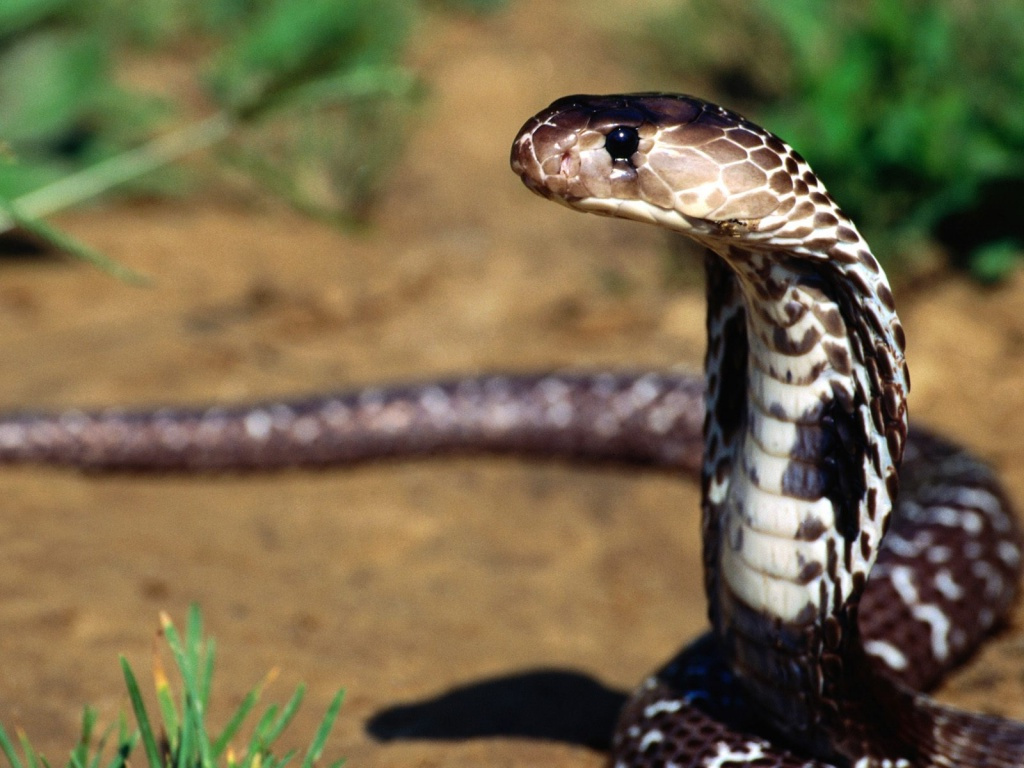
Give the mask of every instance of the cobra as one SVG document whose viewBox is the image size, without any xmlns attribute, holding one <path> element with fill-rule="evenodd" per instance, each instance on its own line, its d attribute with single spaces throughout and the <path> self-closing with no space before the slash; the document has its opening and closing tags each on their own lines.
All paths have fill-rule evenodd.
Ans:
<svg viewBox="0 0 1024 768">
<path fill-rule="evenodd" d="M 19 414 L 0 419 L 0 460 L 45 462 L 114 469 L 242 469 L 349 462 L 392 455 L 482 450 L 633 460 L 693 470 L 701 475 L 705 578 L 712 630 L 645 681 L 624 709 L 614 740 L 612 764 L 626 768 L 662 766 L 856 766 L 860 768 L 1024 765 L 1024 724 L 949 709 L 922 693 L 965 657 L 999 621 L 1016 595 L 1022 540 L 1006 496 L 988 468 L 959 448 L 917 429 L 908 435 L 903 333 L 886 278 L 864 240 L 803 159 L 780 139 L 732 112 L 687 95 L 637 94 L 562 98 L 524 124 L 512 148 L 511 166 L 531 190 L 574 209 L 648 222 L 683 233 L 707 248 L 708 344 L 705 381 L 656 373 L 483 378 L 359 392 L 300 402 L 186 411 Z"/>
</svg>

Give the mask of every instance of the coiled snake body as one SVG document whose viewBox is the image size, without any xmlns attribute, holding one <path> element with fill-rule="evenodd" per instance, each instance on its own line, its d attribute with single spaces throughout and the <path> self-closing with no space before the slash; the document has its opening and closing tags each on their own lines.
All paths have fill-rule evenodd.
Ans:
<svg viewBox="0 0 1024 768">
<path fill-rule="evenodd" d="M 705 580 L 713 629 L 646 681 L 626 706 L 615 736 L 613 764 L 626 767 L 669 766 L 1024 766 L 1024 724 L 945 708 L 921 693 L 964 657 L 1002 617 L 1015 596 L 1021 556 L 1021 538 L 1005 496 L 989 469 L 956 447 L 918 430 L 908 437 L 903 334 L 887 282 L 869 248 L 802 158 L 781 140 L 732 112 L 691 97 L 660 94 L 562 98 L 525 124 L 512 147 L 512 167 L 531 190 L 579 210 L 645 221 L 685 233 L 707 247 L 708 341 L 706 382 L 660 374 L 493 377 L 358 393 L 298 403 L 155 413 L 23 414 L 0 419 L 0 460 L 60 463 L 99 468 L 236 469 L 349 462 L 382 456 L 473 449 L 633 460 L 697 470 L 702 478 Z"/>
</svg>

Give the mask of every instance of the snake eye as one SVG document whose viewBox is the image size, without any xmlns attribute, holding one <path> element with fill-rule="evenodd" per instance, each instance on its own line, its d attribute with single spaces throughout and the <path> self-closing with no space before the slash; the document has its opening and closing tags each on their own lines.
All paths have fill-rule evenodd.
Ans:
<svg viewBox="0 0 1024 768">
<path fill-rule="evenodd" d="M 606 136 L 605 148 L 614 160 L 628 160 L 637 150 L 639 143 L 639 135 L 637 129 L 631 126 L 619 126 L 612 129 Z"/>
</svg>

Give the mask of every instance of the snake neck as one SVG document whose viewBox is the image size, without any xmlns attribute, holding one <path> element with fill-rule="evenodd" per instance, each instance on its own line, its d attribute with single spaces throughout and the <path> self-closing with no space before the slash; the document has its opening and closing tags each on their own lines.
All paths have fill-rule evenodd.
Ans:
<svg viewBox="0 0 1024 768">
<path fill-rule="evenodd" d="M 708 398 L 703 475 L 703 515 L 706 575 L 712 624 L 734 670 L 779 730 L 831 756 L 846 741 L 862 742 L 861 735 L 838 733 L 848 726 L 850 707 L 863 706 L 848 660 L 858 658 L 857 605 L 895 500 L 897 471 L 906 434 L 906 382 L 899 325 L 883 275 L 862 265 L 832 261 L 809 264 L 807 259 L 732 249 L 708 258 Z M 855 277 L 834 273 L 853 269 Z"/>
</svg>

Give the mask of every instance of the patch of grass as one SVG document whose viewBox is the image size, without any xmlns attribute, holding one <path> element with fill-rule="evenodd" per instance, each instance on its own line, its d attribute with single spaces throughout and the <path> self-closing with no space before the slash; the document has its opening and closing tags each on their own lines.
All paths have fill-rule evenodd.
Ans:
<svg viewBox="0 0 1024 768">
<path fill-rule="evenodd" d="M 387 170 L 402 151 L 408 120 L 424 88 L 403 60 L 422 0 L 79 0 L 5 0 L 0 5 L 0 207 L 0 230 L 32 222 L 115 188 L 122 192 L 167 192 L 179 181 L 165 167 L 190 152 L 216 146 L 221 158 L 245 170 L 303 210 L 340 223 L 360 222 L 380 193 Z M 152 95 L 127 90 L 116 77 L 116 64 L 129 56 L 148 55 L 158 49 L 197 57 L 196 70 L 209 103 L 207 115 L 192 123 L 181 117 L 184 108 Z M 96 259 L 89 249 L 64 234 L 57 245 L 75 255 L 138 280 L 128 269 Z M 499 7 L 499 0 L 445 0 L 444 6 L 483 11 Z M 45 226 L 28 227 L 45 234 Z"/>
<path fill-rule="evenodd" d="M 1024 5 L 1017 3 L 966 4 L 950 0 L 840 0 L 825 4 L 812 0 L 690 0 L 650 31 L 659 60 L 681 75 L 708 74 L 720 93 L 799 149 L 827 182 L 834 196 L 857 221 L 891 267 L 893 253 L 911 253 L 928 239 L 940 239 L 980 277 L 1000 276 L 1019 261 L 1024 232 L 1018 216 L 1012 228 L 992 228 L 992 217 L 980 210 L 991 188 L 1024 181 Z M 993 257 L 990 242 L 999 241 L 998 257 Z M 965 219 L 955 218 L 974 209 L 978 215 Z M 1010 245 L 1019 255 L 1010 259 Z M 962 223 L 950 228 L 951 218 Z"/>
<path fill-rule="evenodd" d="M 294 718 L 305 692 L 301 685 L 285 705 L 271 704 L 245 735 L 244 728 L 272 674 L 250 691 L 222 729 L 214 732 L 207 720 L 214 668 L 215 641 L 203 637 L 200 612 L 194 605 L 190 610 L 184 636 L 180 635 L 166 614 L 161 616 L 162 633 L 181 684 L 181 692 L 175 695 L 158 651 L 154 653 L 153 673 L 157 704 L 156 713 L 148 710 L 135 675 L 125 658 L 120 659 L 136 727 L 130 727 L 126 715 L 97 735 L 95 709 L 85 708 L 80 736 L 66 763 L 67 768 L 123 768 L 129 765 L 140 745 L 149 768 L 283 768 L 298 756 L 294 750 L 278 755 L 273 745 Z M 17 732 L 17 744 L 0 724 L 0 747 L 10 768 L 50 768 L 51 763 L 33 747 L 25 733 Z M 326 741 L 342 703 L 343 691 L 336 693 L 300 763 L 301 768 L 313 768 L 320 759 Z M 333 762 L 328 768 L 339 768 L 344 761 Z"/>
</svg>

